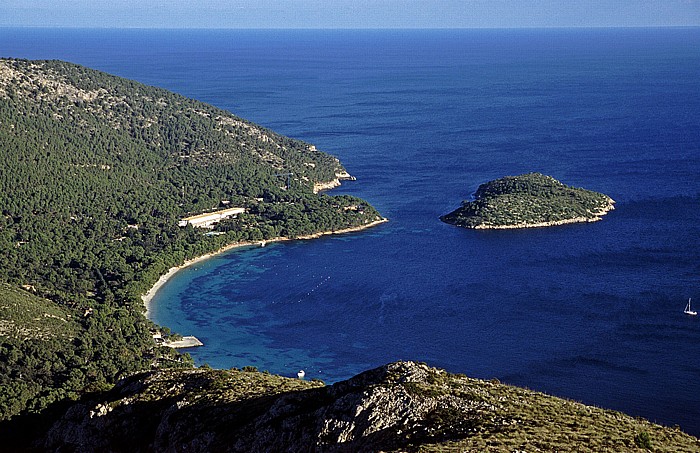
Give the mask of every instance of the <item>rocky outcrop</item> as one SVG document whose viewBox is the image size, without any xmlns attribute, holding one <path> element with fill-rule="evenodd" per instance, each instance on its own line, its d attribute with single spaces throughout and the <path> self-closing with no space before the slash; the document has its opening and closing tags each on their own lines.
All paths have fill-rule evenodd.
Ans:
<svg viewBox="0 0 700 453">
<path fill-rule="evenodd" d="M 179 340 L 166 340 L 162 342 L 162 346 L 179 349 L 184 348 L 198 347 L 204 345 L 199 339 L 193 336 L 186 336 Z"/>
<path fill-rule="evenodd" d="M 371 370 L 331 386 L 249 371 L 230 371 L 206 369 L 152 372 L 133 376 L 121 382 L 110 392 L 71 407 L 34 446 L 39 449 L 86 452 L 103 451 L 177 451 L 200 452 L 219 451 L 332 452 L 407 451 L 451 448 L 455 451 L 626 451 L 635 450 L 641 442 L 656 442 L 655 448 L 691 451 L 700 450 L 700 441 L 675 429 L 669 429 L 615 412 L 595 408 L 495 382 L 476 380 L 411 362 L 398 362 Z"/>
<path fill-rule="evenodd" d="M 342 180 L 348 180 L 353 181 L 357 179 L 345 171 L 344 170 L 335 172 L 335 178 L 329 181 L 323 182 L 318 182 L 314 184 L 313 188 L 313 192 L 317 193 L 321 191 L 330 190 L 340 186 Z"/>
</svg>

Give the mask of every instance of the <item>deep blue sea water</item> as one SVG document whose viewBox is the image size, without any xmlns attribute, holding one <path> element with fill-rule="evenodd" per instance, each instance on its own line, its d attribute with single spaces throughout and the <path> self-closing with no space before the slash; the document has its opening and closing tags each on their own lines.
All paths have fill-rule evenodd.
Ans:
<svg viewBox="0 0 700 453">
<path fill-rule="evenodd" d="M 409 358 L 480 378 L 490 378 L 642 416 L 700 435 L 700 320 L 682 314 L 687 297 L 700 297 L 700 28 L 682 29 L 634 29 L 403 31 L 193 31 L 0 29 L 0 56 L 65 59 L 204 100 L 338 156 L 357 180 L 335 191 L 365 197 L 392 221 L 363 233 L 245 249 L 219 256 L 177 274 L 155 298 L 151 318 L 179 332 L 198 336 L 207 346 L 190 351 L 197 362 L 224 368 L 251 365 L 290 377 L 303 368 L 309 377 L 333 382 L 390 361 Z M 468 231 L 441 223 L 437 217 L 453 209 L 486 180 L 531 171 L 545 172 L 569 184 L 604 192 L 617 200 L 616 209 L 601 222 L 521 231 Z"/>
</svg>

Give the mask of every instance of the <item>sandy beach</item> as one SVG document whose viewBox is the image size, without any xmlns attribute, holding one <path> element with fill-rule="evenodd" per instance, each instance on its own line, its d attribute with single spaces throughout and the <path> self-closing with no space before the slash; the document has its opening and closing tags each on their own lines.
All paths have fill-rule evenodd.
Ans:
<svg viewBox="0 0 700 453">
<path fill-rule="evenodd" d="M 170 268 L 167 273 L 161 276 L 155 284 L 151 287 L 147 293 L 141 296 L 146 308 L 146 317 L 149 317 L 150 308 L 152 299 L 161 287 L 180 270 L 188 267 L 219 254 L 238 248 L 249 246 L 259 246 L 267 243 L 288 241 L 295 240 L 306 240 L 313 239 L 328 235 L 342 234 L 361 231 L 389 221 L 385 218 L 380 219 L 360 226 L 337 230 L 320 232 L 309 235 L 301 236 L 296 238 L 278 237 L 263 241 L 245 242 L 240 242 L 227 245 L 214 252 L 209 253 L 186 261 L 181 265 Z"/>
</svg>

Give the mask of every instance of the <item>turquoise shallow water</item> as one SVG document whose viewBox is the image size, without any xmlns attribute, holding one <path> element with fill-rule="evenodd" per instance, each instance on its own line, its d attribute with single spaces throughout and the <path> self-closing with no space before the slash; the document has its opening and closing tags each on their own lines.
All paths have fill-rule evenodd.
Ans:
<svg viewBox="0 0 700 453">
<path fill-rule="evenodd" d="M 700 297 L 700 198 L 697 180 L 700 168 L 700 29 L 407 31 L 73 31 L 0 29 L 0 54 L 30 58 L 64 58 L 204 100 L 337 155 L 357 179 L 336 191 L 365 197 L 392 221 L 361 233 L 245 249 L 221 255 L 182 271 L 155 296 L 152 319 L 177 331 L 198 336 L 207 346 L 190 351 L 197 362 L 225 368 L 251 365 L 293 377 L 300 368 L 309 376 L 332 382 L 392 360 L 413 359 L 476 377 L 491 378 L 639 415 L 700 434 L 700 320 L 682 315 L 687 297 Z M 571 184 L 605 192 L 618 201 L 616 209 L 599 223 L 522 231 L 465 231 L 437 220 L 488 179 L 537 170 Z"/>
</svg>

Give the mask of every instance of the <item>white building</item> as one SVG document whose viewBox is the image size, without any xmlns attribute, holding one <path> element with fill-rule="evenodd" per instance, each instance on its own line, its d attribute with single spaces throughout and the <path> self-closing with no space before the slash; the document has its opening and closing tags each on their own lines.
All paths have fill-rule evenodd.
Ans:
<svg viewBox="0 0 700 453">
<path fill-rule="evenodd" d="M 184 227 L 191 224 L 193 227 L 212 228 L 213 225 L 226 218 L 234 216 L 245 212 L 245 208 L 230 208 L 228 209 L 197 215 L 185 218 L 179 221 L 178 226 Z"/>
</svg>

